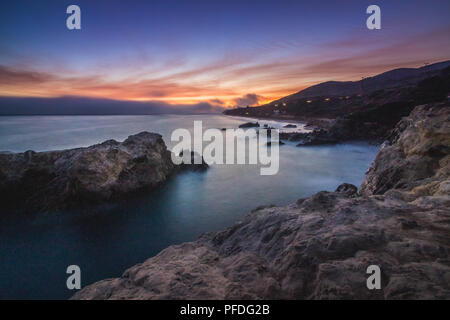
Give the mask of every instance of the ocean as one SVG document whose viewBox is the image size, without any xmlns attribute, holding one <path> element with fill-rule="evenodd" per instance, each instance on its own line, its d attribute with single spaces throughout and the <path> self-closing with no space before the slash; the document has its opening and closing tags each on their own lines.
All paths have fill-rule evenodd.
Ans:
<svg viewBox="0 0 450 320">
<path fill-rule="evenodd" d="M 173 177 L 161 187 L 147 194 L 99 208 L 92 212 L 59 212 L 32 216 L 28 219 L 0 218 L 0 299 L 68 299 L 74 292 L 66 288 L 66 268 L 70 265 L 78 265 L 81 269 L 82 286 L 107 278 L 120 276 L 124 270 L 155 255 L 168 246 L 195 239 L 203 233 L 217 231 L 232 226 L 255 207 L 268 204 L 285 205 L 323 190 L 334 191 L 339 184 L 346 182 L 359 186 L 367 169 L 378 151 L 378 146 L 362 143 L 348 143 L 331 146 L 297 147 L 295 142 L 286 142 L 280 149 L 279 173 L 272 176 L 261 176 L 258 165 L 212 165 L 206 172 L 184 172 Z M 88 146 L 110 139 L 123 140 L 130 135 L 145 131 L 160 133 L 170 149 L 173 145 L 170 140 L 171 132 L 179 127 L 192 131 L 194 120 L 202 120 L 204 128 L 236 128 L 241 124 L 251 120 L 217 115 L 150 115 L 146 116 L 28 116 L 0 117 L 0 151 L 22 152 L 28 150 L 43 151 Z M 260 122 L 279 129 L 287 123 L 265 120 Z"/>
</svg>

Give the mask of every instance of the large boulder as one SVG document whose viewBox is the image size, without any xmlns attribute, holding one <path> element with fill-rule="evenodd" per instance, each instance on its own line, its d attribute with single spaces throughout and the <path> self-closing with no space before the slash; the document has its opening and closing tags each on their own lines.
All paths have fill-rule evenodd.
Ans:
<svg viewBox="0 0 450 320">
<path fill-rule="evenodd" d="M 221 232 L 207 234 L 195 241 L 169 247 L 156 256 L 125 271 L 121 277 L 101 281 L 86 287 L 74 295 L 73 299 L 450 299 L 450 197 L 448 191 L 448 155 L 443 147 L 435 148 L 447 144 L 450 133 L 448 125 L 449 106 L 417 107 L 407 124 L 399 124 L 397 138 L 380 152 L 364 184 L 364 196 L 356 195 L 354 186 L 347 184 L 341 185 L 336 192 L 321 192 L 284 207 L 261 207 L 253 211 L 233 227 Z M 413 180 L 406 189 L 417 190 L 414 196 L 409 197 L 398 183 L 379 184 L 376 175 L 383 175 L 386 170 L 394 170 L 398 166 L 411 171 L 406 175 Z M 367 268 L 375 264 L 381 268 L 381 289 L 369 290 L 366 283 L 368 277 Z M 381 188 L 393 188 L 383 193 Z M 427 192 L 418 192 L 422 186 Z M 405 176 L 400 173 L 398 182 Z"/>
<path fill-rule="evenodd" d="M 2 207 L 12 210 L 36 212 L 67 208 L 77 205 L 93 203 L 110 200 L 122 195 L 144 189 L 153 188 L 165 181 L 170 174 L 176 170 L 176 166 L 171 162 L 171 153 L 167 149 L 161 135 L 153 133 L 143 132 L 129 137 L 123 142 L 110 140 L 89 147 L 58 151 L 40 152 L 29 151 L 22 153 L 0 153 L 0 191 Z"/>
</svg>

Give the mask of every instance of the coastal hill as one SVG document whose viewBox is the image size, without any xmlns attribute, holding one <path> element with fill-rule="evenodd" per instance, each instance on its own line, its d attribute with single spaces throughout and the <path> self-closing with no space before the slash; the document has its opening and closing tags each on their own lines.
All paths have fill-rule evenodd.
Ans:
<svg viewBox="0 0 450 320">
<path fill-rule="evenodd" d="M 330 81 L 319 84 L 267 104 L 255 107 L 237 108 L 223 111 L 225 115 L 265 118 L 295 119 L 309 121 L 316 119 L 335 119 L 349 114 L 387 105 L 392 109 L 397 108 L 402 109 L 404 104 L 414 104 L 407 110 L 401 112 L 401 116 L 406 116 L 411 110 L 416 105 L 438 101 L 447 98 L 450 88 L 450 60 L 438 63 L 415 69 L 411 68 L 395 69 L 370 78 L 358 81 L 350 81 L 346 82 Z M 394 124 L 401 119 L 397 117 Z"/>
<path fill-rule="evenodd" d="M 344 82 L 334 81 L 329 81 L 312 86 L 293 94 L 271 102 L 272 105 L 279 103 L 295 101 L 304 98 L 326 96 L 330 97 L 335 96 L 349 96 L 361 94 L 369 94 L 378 90 L 384 90 L 388 89 L 409 87 L 414 86 L 424 79 L 439 75 L 442 70 L 450 66 L 450 61 L 445 61 L 418 68 L 400 68 L 388 71 L 378 75 L 357 81 L 348 81 Z"/>
<path fill-rule="evenodd" d="M 411 114 L 399 123 L 379 152 L 358 193 L 355 186 L 343 184 L 334 192 L 323 191 L 284 207 L 267 206 L 257 208 L 235 226 L 221 232 L 205 234 L 196 241 L 171 246 L 152 258 L 125 271 L 121 277 L 98 282 L 84 288 L 74 295 L 73 299 L 450 299 L 450 238 L 450 211 L 450 103 L 418 105 Z M 381 271 L 381 289 L 370 291 L 366 285 L 367 267 L 377 265 Z"/>
<path fill-rule="evenodd" d="M 415 106 L 428 103 L 447 101 L 450 90 L 450 60 L 416 69 L 397 69 L 369 78 L 355 82 L 326 82 L 306 89 L 268 104 L 256 107 L 238 108 L 224 111 L 224 114 L 234 116 L 303 121 L 321 130 L 317 130 L 308 136 L 305 142 L 310 145 L 314 144 L 333 143 L 352 140 L 370 140 L 382 142 L 400 119 L 408 115 Z M 287 138 L 302 142 L 303 137 L 294 134 Z"/>
</svg>

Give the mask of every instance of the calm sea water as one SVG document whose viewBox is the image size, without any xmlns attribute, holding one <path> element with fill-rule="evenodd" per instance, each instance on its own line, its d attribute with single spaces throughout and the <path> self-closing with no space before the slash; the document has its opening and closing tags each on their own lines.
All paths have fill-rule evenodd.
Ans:
<svg viewBox="0 0 450 320">
<path fill-rule="evenodd" d="M 78 212 L 62 212 L 34 217 L 27 220 L 0 220 L 0 299 L 66 299 L 74 293 L 66 288 L 66 267 L 75 264 L 80 266 L 83 286 L 102 279 L 120 276 L 125 269 L 154 255 L 170 245 L 193 240 L 203 233 L 220 230 L 233 225 L 252 209 L 258 206 L 267 204 L 284 205 L 322 190 L 334 190 L 342 181 L 359 185 L 369 164 L 375 157 L 378 147 L 361 143 L 297 148 L 293 142 L 280 147 L 280 172 L 274 176 L 260 176 L 258 166 L 238 165 L 211 166 L 206 172 L 199 173 L 187 172 L 174 177 L 158 190 L 123 203 L 98 210 L 94 213 Z M 193 120 L 202 120 L 205 128 L 235 128 L 246 120 L 217 115 L 194 116 L 160 115 L 154 116 L 56 116 L 0 117 L 0 151 L 20 152 L 31 149 L 39 151 L 87 146 L 109 139 L 124 140 L 127 136 L 144 130 L 161 133 L 170 149 L 170 133 L 177 128 L 193 129 Z M 261 120 L 261 124 L 267 123 L 271 126 L 280 127 L 286 123 Z"/>
</svg>

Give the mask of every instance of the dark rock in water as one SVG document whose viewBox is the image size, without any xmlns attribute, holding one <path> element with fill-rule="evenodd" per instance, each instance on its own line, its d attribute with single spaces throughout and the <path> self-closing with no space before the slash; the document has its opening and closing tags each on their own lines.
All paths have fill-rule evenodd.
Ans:
<svg viewBox="0 0 450 320">
<path fill-rule="evenodd" d="M 161 135 L 153 133 L 144 132 L 130 136 L 122 143 L 112 140 L 88 147 L 57 151 L 39 152 L 29 151 L 22 153 L 0 153 L 0 191 L 2 206 L 7 208 L 11 211 L 40 212 L 68 208 L 84 204 L 90 204 L 110 200 L 122 195 L 140 190 L 153 188 L 164 182 L 177 168 L 171 160 L 171 153 L 167 150 Z"/>
<path fill-rule="evenodd" d="M 171 246 L 152 258 L 125 271 L 121 277 L 101 281 L 83 288 L 72 299 L 450 299 L 450 223 L 450 178 L 450 157 L 447 152 L 450 142 L 449 110 L 448 106 L 418 107 L 398 128 L 398 135 L 380 151 L 362 186 L 364 196 L 354 194 L 355 186 L 341 185 L 336 192 L 321 192 L 284 207 L 262 207 L 252 212 L 238 224 L 221 232 L 207 234 L 195 241 Z M 368 290 L 366 283 L 368 276 L 367 269 L 372 264 L 381 268 L 381 290 Z"/>
<path fill-rule="evenodd" d="M 280 140 L 281 141 L 276 142 L 268 141 L 266 145 L 270 147 L 271 145 L 272 147 L 272 144 L 284 145 L 285 143 Z"/>
<path fill-rule="evenodd" d="M 188 155 L 190 152 L 190 159 L 185 159 L 183 158 L 181 166 L 184 169 L 186 169 L 194 171 L 201 171 L 205 170 L 209 168 L 209 165 L 205 162 L 203 157 L 198 154 L 197 152 L 186 150 L 179 152 L 179 157 L 183 157 L 185 151 Z"/>
<path fill-rule="evenodd" d="M 297 125 L 292 124 L 288 124 L 288 125 L 283 126 L 283 128 L 297 128 Z"/>
<path fill-rule="evenodd" d="M 256 134 L 259 135 L 263 132 L 267 133 L 266 134 L 266 137 L 270 138 L 272 133 L 272 130 L 277 130 L 271 127 L 269 127 L 267 128 L 260 129 L 256 131 Z"/>
<path fill-rule="evenodd" d="M 283 140 L 294 141 L 299 141 L 305 138 L 309 133 L 295 132 L 280 132 L 279 134 L 279 138 Z"/>
<path fill-rule="evenodd" d="M 336 192 L 345 194 L 349 196 L 353 196 L 357 195 L 358 189 L 357 187 L 352 184 L 346 183 L 342 183 L 344 184 L 339 185 L 335 191 Z"/>
<path fill-rule="evenodd" d="M 327 131 L 323 129 L 317 129 L 312 132 L 306 134 L 298 141 L 300 141 L 297 145 L 298 147 L 303 146 L 325 145 L 330 144 L 334 144 L 338 142 L 339 142 L 339 140 L 334 138 L 333 137 L 329 135 L 328 131 Z"/>
<path fill-rule="evenodd" d="M 259 123 L 258 122 L 252 123 L 254 122 L 249 122 L 239 125 L 239 128 L 245 128 L 260 127 Z"/>
</svg>

